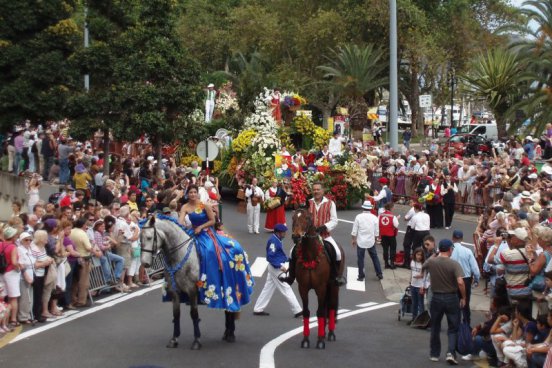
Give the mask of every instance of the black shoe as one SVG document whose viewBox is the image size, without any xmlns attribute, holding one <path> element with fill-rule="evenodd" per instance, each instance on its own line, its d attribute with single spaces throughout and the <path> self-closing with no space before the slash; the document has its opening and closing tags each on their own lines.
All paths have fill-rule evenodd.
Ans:
<svg viewBox="0 0 552 368">
<path fill-rule="evenodd" d="M 389 264 L 385 264 L 384 268 L 387 269 L 391 269 L 391 266 Z"/>
<path fill-rule="evenodd" d="M 383 275 L 379 274 L 381 275 L 377 275 L 378 279 L 381 280 L 383 279 Z"/>
<path fill-rule="evenodd" d="M 295 314 L 294 313 L 294 318 L 298 318 L 302 316 L 303 314 L 302 310 L 301 312 L 299 312 Z"/>
<path fill-rule="evenodd" d="M 390 269 L 394 270 L 395 268 L 396 270 L 396 266 L 394 265 L 390 265 Z"/>
<path fill-rule="evenodd" d="M 260 312 L 255 312 L 252 314 L 259 316 L 267 316 L 271 315 L 267 312 L 262 311 Z"/>
<path fill-rule="evenodd" d="M 362 281 L 360 282 L 364 281 L 365 278 L 363 277 L 359 277 L 361 276 L 357 277 L 357 281 Z"/>
<path fill-rule="evenodd" d="M 347 282 L 345 277 L 341 276 L 337 276 L 339 277 L 336 277 L 335 281 L 338 287 L 340 287 L 344 285 L 346 285 Z"/>
</svg>

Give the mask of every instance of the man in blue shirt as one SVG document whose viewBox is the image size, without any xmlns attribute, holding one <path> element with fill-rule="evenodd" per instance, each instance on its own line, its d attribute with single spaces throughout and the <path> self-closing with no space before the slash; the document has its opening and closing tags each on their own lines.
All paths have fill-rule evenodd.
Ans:
<svg viewBox="0 0 552 368">
<path fill-rule="evenodd" d="M 276 224 L 274 227 L 274 232 L 269 239 L 267 243 L 266 250 L 268 265 L 268 272 L 266 282 L 258 298 L 254 307 L 254 315 L 263 316 L 267 316 L 270 314 L 264 311 L 268 304 L 273 294 L 276 289 L 284 295 L 290 306 L 295 317 L 299 317 L 302 313 L 302 309 L 297 300 L 290 285 L 279 280 L 278 277 L 282 272 L 286 272 L 288 268 L 288 258 L 284 251 L 282 242 L 285 237 L 288 228 L 282 224 Z"/>
<path fill-rule="evenodd" d="M 473 252 L 462 245 L 463 236 L 463 232 L 459 230 L 454 230 L 452 238 L 453 244 L 454 244 L 451 259 L 459 263 L 464 273 L 464 281 L 466 293 L 466 300 L 465 305 L 462 310 L 465 320 L 469 324 L 471 320 L 470 303 L 472 281 L 474 287 L 477 287 L 480 279 L 480 271 Z"/>
<path fill-rule="evenodd" d="M 525 139 L 525 143 L 523 147 L 524 150 L 527 154 L 530 161 L 534 160 L 535 156 L 535 142 L 534 144 L 533 139 L 531 136 L 527 136 Z"/>
</svg>

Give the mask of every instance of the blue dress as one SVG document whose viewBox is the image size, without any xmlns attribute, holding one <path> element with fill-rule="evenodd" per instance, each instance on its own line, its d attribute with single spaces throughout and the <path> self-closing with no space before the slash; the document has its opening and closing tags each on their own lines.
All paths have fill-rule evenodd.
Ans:
<svg viewBox="0 0 552 368">
<path fill-rule="evenodd" d="M 196 236 L 192 230 L 190 235 L 196 239 L 196 246 L 199 253 L 200 263 L 200 279 L 198 283 L 199 300 L 211 308 L 222 309 L 233 312 L 237 312 L 250 301 L 254 283 L 251 274 L 246 253 L 236 240 L 217 234 L 211 226 Z M 203 224 L 209 220 L 204 209 L 200 208 L 188 215 L 194 228 Z"/>
</svg>

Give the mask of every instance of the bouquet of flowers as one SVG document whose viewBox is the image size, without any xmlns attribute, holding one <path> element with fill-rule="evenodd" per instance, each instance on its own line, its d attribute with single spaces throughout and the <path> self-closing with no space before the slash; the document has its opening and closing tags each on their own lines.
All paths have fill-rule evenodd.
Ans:
<svg viewBox="0 0 552 368">
<path fill-rule="evenodd" d="M 435 198 L 435 194 L 431 191 L 423 195 L 418 198 L 419 203 L 427 203 L 432 204 Z"/>
<path fill-rule="evenodd" d="M 223 114 L 232 109 L 233 110 L 238 111 L 239 109 L 238 101 L 236 96 L 236 92 L 232 91 L 232 82 L 228 82 L 223 84 L 219 90 L 219 94 L 216 100 L 216 104 L 215 105 L 218 111 Z"/>
<path fill-rule="evenodd" d="M 324 173 L 328 172 L 330 169 L 330 164 L 324 157 L 319 159 L 314 163 L 317 169 L 317 171 Z"/>
<path fill-rule="evenodd" d="M 285 92 L 282 94 L 283 100 L 283 105 L 293 110 L 295 110 L 299 109 L 301 105 L 303 105 L 307 103 L 306 99 L 305 99 L 298 94 L 297 93 L 289 92 Z"/>
</svg>

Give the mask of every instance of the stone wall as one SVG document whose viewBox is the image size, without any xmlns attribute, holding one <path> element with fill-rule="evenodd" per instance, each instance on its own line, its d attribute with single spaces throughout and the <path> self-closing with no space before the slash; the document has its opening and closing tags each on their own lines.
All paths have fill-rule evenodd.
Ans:
<svg viewBox="0 0 552 368">
<path fill-rule="evenodd" d="M 17 200 L 23 204 L 22 212 L 28 212 L 27 207 L 27 196 L 25 192 L 25 178 L 12 175 L 4 172 L 0 172 L 0 221 L 7 221 L 10 217 L 12 212 L 11 207 L 12 202 Z M 47 201 L 50 195 L 59 191 L 59 185 L 51 185 L 47 183 L 42 183 L 39 193 L 42 200 Z"/>
</svg>

